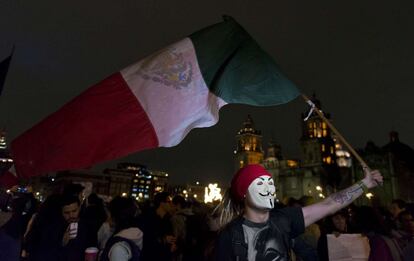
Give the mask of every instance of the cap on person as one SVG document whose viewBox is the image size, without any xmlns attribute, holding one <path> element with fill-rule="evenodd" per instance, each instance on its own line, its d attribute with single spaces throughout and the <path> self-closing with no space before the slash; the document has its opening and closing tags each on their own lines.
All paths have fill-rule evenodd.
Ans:
<svg viewBox="0 0 414 261">
<path fill-rule="evenodd" d="M 231 189 L 232 195 L 237 201 L 241 201 L 244 199 L 248 189 L 251 183 L 257 178 L 261 176 L 272 176 L 264 167 L 258 164 L 251 164 L 245 166 L 239 170 L 237 172 L 234 176 L 231 183 Z"/>
</svg>

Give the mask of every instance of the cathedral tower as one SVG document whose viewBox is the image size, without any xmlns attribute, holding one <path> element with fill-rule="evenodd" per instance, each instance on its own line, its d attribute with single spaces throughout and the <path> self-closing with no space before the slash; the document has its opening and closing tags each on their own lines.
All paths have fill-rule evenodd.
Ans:
<svg viewBox="0 0 414 261">
<path fill-rule="evenodd" d="M 262 137 L 261 132 L 254 128 L 254 123 L 250 115 L 248 115 L 247 119 L 244 121 L 243 126 L 238 132 L 236 136 L 237 147 L 234 152 L 235 154 L 235 169 L 237 170 L 246 165 L 251 164 L 262 164 L 264 155 L 262 147 Z"/>
<path fill-rule="evenodd" d="M 306 115 L 302 114 L 302 128 L 303 130 L 301 140 L 301 148 L 303 163 L 304 166 L 314 166 L 321 165 L 328 166 L 336 164 L 335 142 L 332 137 L 331 132 L 329 128 L 325 122 L 313 111 L 307 120 L 308 121 L 303 121 L 309 113 L 309 110 Z M 316 105 L 317 109 L 321 110 L 321 105 L 320 101 L 316 99 L 314 94 L 311 101 Z M 330 115 L 323 112 L 326 118 L 329 119 Z"/>
</svg>

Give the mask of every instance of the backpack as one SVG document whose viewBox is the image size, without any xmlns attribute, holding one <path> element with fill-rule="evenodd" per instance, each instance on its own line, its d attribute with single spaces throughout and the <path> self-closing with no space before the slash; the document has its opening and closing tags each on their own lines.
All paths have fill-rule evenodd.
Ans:
<svg viewBox="0 0 414 261">
<path fill-rule="evenodd" d="M 109 257 L 109 253 L 113 245 L 114 245 L 119 242 L 126 242 L 128 245 L 132 255 L 132 257 L 128 260 L 133 261 L 139 261 L 140 259 L 141 251 L 139 247 L 131 240 L 118 236 L 113 236 L 106 242 L 105 247 L 100 256 L 100 261 L 110 261 Z"/>
</svg>

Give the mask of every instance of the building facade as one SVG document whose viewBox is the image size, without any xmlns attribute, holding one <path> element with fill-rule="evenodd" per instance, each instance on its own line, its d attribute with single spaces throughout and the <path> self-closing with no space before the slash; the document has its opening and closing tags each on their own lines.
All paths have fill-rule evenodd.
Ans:
<svg viewBox="0 0 414 261">
<path fill-rule="evenodd" d="M 9 149 L 8 151 L 6 140 L 6 132 L 2 130 L 0 130 L 0 175 L 5 171 L 9 169 L 13 164 L 13 161 L 11 157 L 10 156 Z"/>
<path fill-rule="evenodd" d="M 280 145 L 273 141 L 268 144 L 265 154 L 261 146 L 262 137 L 259 130 L 254 129 L 253 119 L 249 116 L 236 136 L 237 146 L 235 153 L 235 165 L 237 169 L 247 164 L 263 164 L 268 171 L 272 174 L 275 181 L 277 198 L 281 200 L 288 198 L 300 198 L 304 196 L 311 196 L 315 199 L 321 199 L 333 193 L 349 186 L 364 176 L 361 166 L 353 163 L 355 160 L 335 135 L 330 130 L 326 123 L 322 121 L 316 113 L 308 111 L 302 115 L 302 135 L 299 139 L 301 155 L 301 160 L 284 158 Z M 400 198 L 407 201 L 414 202 L 414 150 L 404 143 L 400 142 L 398 133 L 392 130 L 389 143 L 381 147 L 376 146 L 373 142 L 368 142 L 365 148 L 357 150 L 371 169 L 379 169 L 385 179 L 383 185 L 372 190 L 370 194 L 360 198 L 357 203 L 364 204 L 374 203 L 388 206 L 393 199 Z M 312 99 L 318 109 L 322 110 L 320 102 L 314 95 Z M 326 118 L 330 119 L 330 115 L 323 112 Z"/>
<path fill-rule="evenodd" d="M 297 198 L 304 196 L 311 196 L 315 198 L 324 198 L 326 195 L 352 184 L 352 161 L 350 155 L 331 132 L 327 125 L 315 112 L 307 111 L 301 115 L 302 125 L 302 134 L 299 141 L 301 154 L 301 159 L 290 159 L 284 157 L 281 147 L 275 141 L 271 141 L 267 147 L 266 153 L 264 153 L 261 145 L 262 137 L 259 130 L 254 129 L 253 119 L 249 116 L 236 136 L 237 146 L 235 153 L 235 167 L 239 168 L 247 164 L 263 164 L 268 171 L 273 175 L 277 189 L 277 196 L 279 200 L 292 197 Z M 321 110 L 321 103 L 313 95 L 312 101 L 316 104 L 317 109 Z M 330 114 L 324 113 L 326 118 L 330 118 Z M 252 153 L 252 147 L 257 149 Z"/>
<path fill-rule="evenodd" d="M 134 163 L 120 163 L 117 165 L 117 169 L 107 169 L 103 172 L 110 174 L 110 175 L 118 173 L 126 173 L 130 177 L 129 186 L 126 192 L 122 192 L 122 195 L 134 197 L 139 201 L 147 200 L 152 199 L 155 194 L 166 190 L 168 181 L 169 174 L 165 172 L 154 170 L 150 170 L 145 165 Z"/>
</svg>

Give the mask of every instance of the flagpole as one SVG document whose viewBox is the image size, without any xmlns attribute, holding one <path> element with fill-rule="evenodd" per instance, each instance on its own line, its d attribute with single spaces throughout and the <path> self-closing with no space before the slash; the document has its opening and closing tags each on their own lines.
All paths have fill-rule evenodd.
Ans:
<svg viewBox="0 0 414 261">
<path fill-rule="evenodd" d="M 329 127 L 336 135 L 340 141 L 344 144 L 354 157 L 358 160 L 361 165 L 363 169 L 369 169 L 368 165 L 367 164 L 362 158 L 353 148 L 345 139 L 334 126 L 323 114 L 314 104 L 306 95 L 302 94 L 301 95 L 306 102 L 310 105 L 315 108 L 314 110 L 318 115 Z"/>
</svg>

